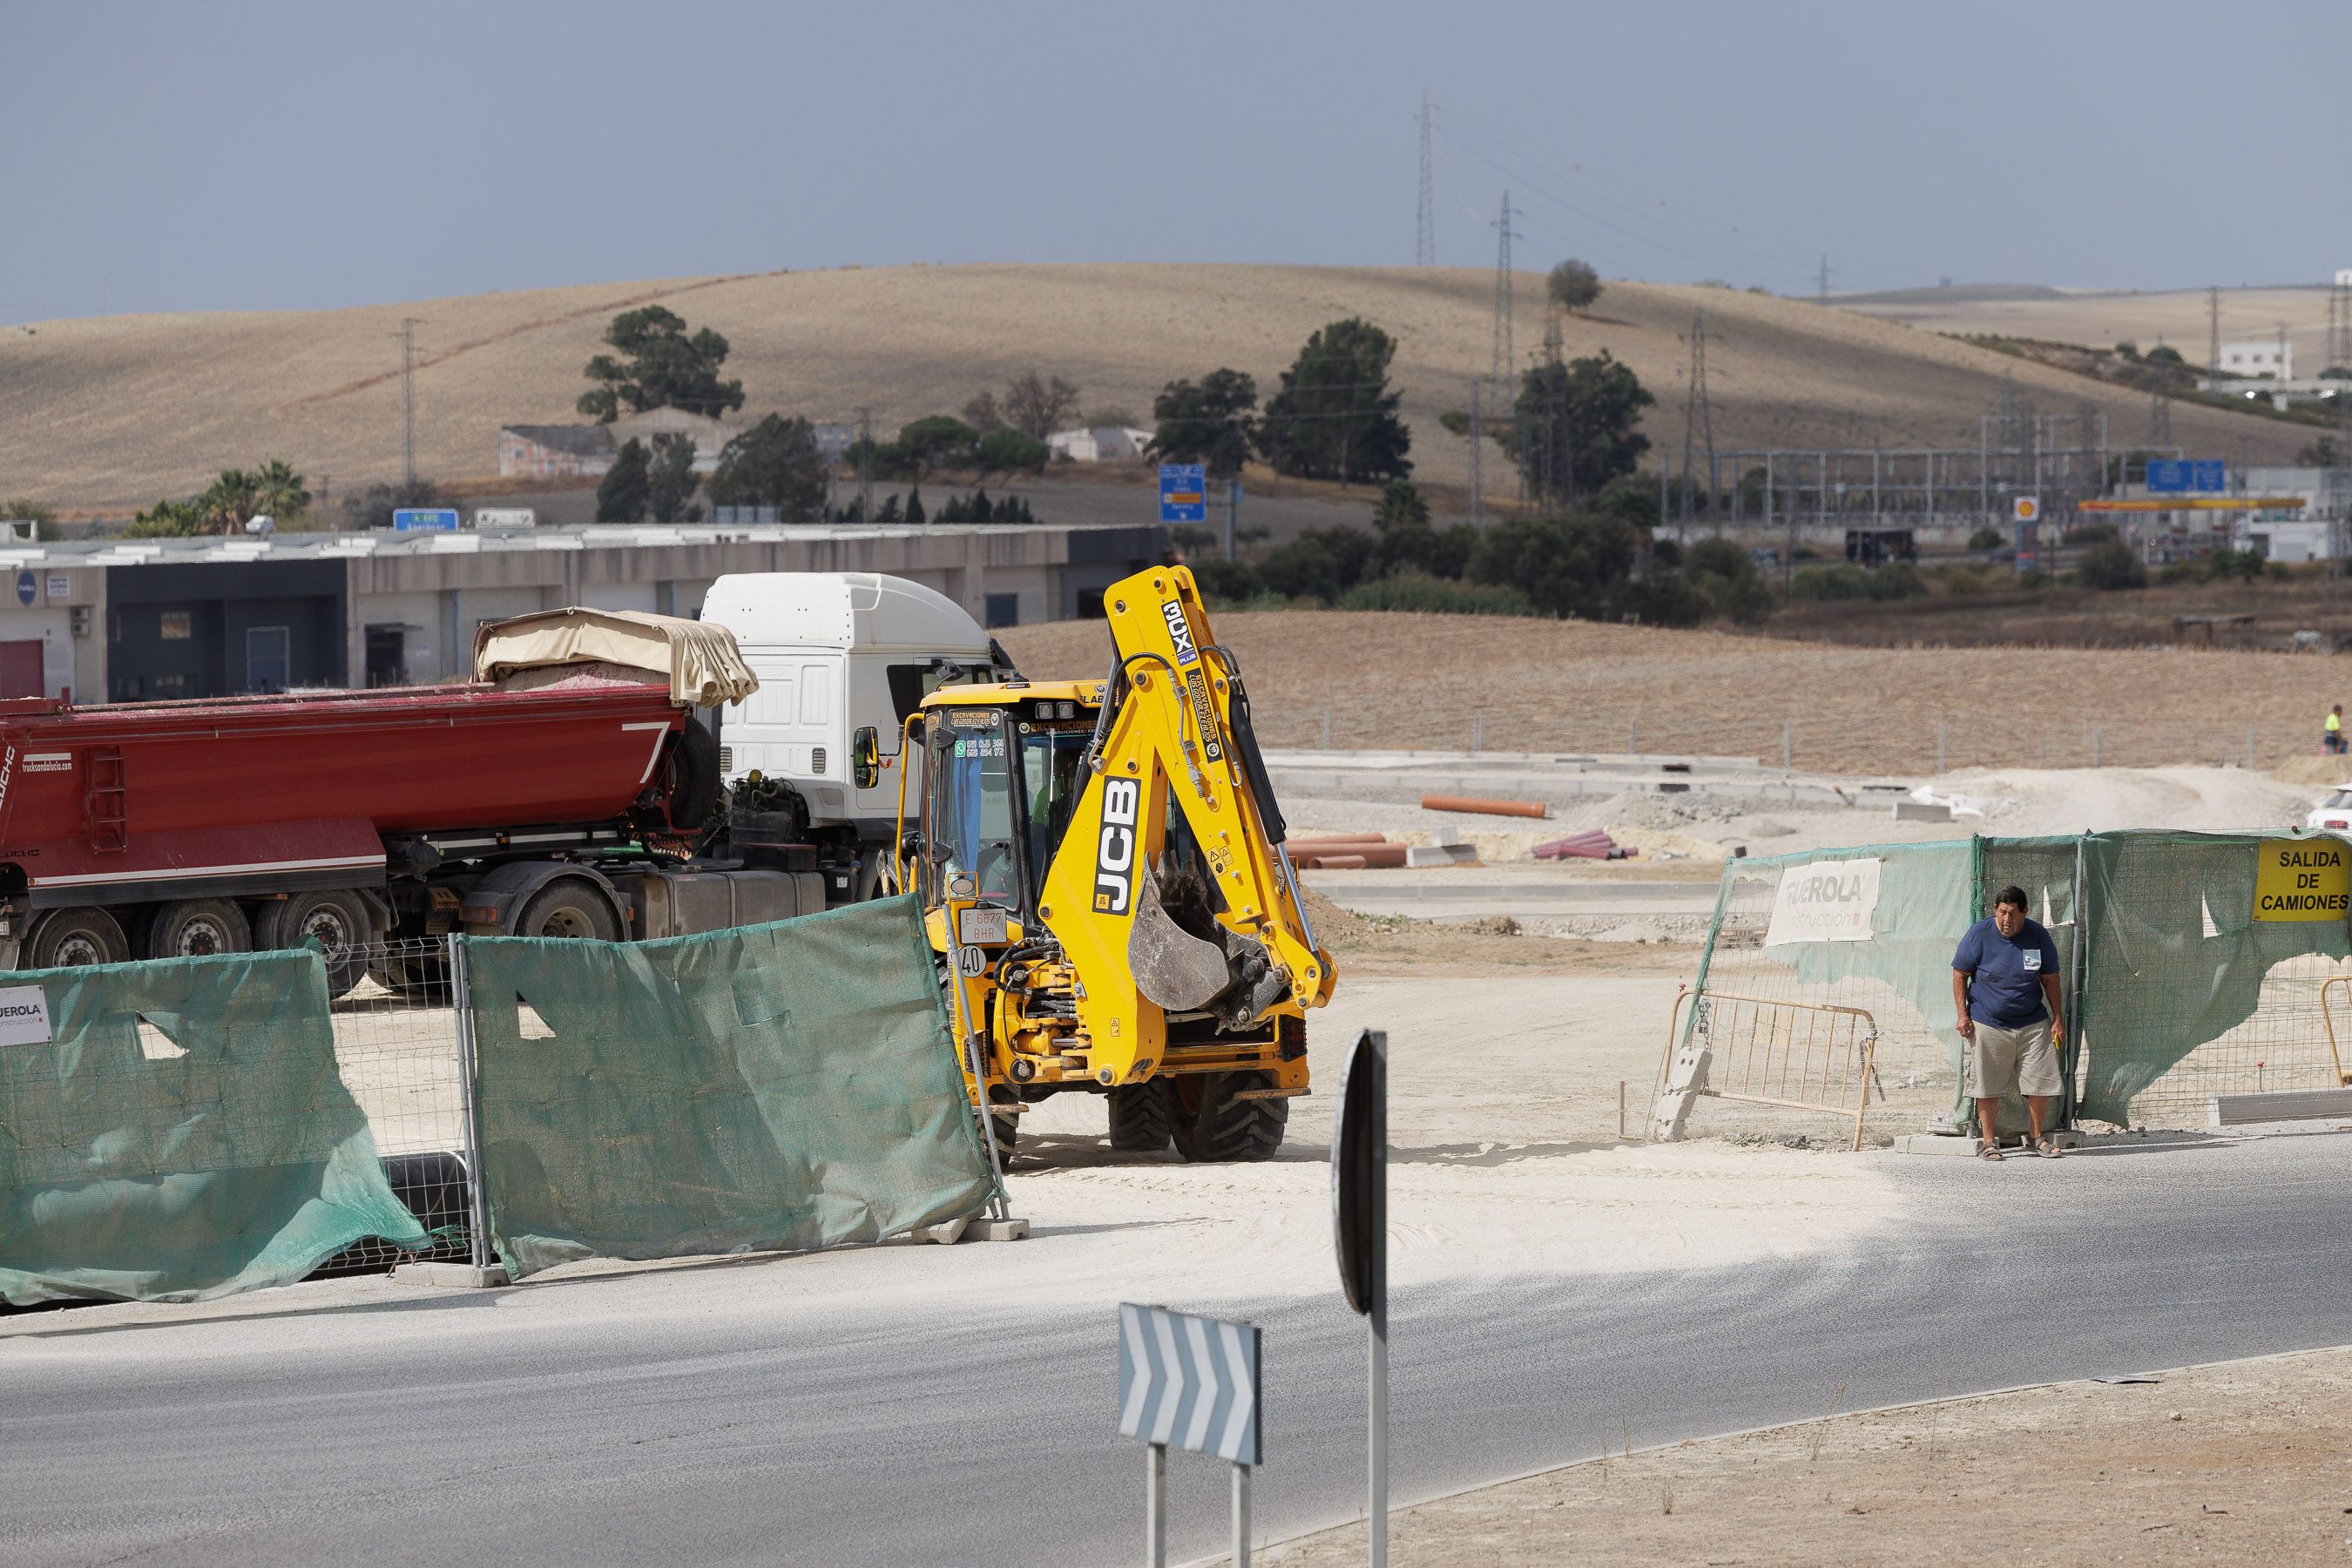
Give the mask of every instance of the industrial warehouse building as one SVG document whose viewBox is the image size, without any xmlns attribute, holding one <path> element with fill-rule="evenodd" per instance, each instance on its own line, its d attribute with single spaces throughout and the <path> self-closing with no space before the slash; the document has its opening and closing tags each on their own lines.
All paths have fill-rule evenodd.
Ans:
<svg viewBox="0 0 2352 1568">
<path fill-rule="evenodd" d="M 734 573 L 867 570 L 904 577 L 940 591 L 989 626 L 1097 616 L 1108 584 L 1162 558 L 1166 540 L 1160 527 L 842 527 L 775 525 L 645 525 L 426 533 L 316 533 L 266 537 L 16 542 L 0 549 L 0 697 L 66 696 L 81 702 L 196 698 L 302 688 L 416 684 L 467 677 L 474 632 L 482 622 L 570 605 L 695 616 L 712 580 Z"/>
</svg>

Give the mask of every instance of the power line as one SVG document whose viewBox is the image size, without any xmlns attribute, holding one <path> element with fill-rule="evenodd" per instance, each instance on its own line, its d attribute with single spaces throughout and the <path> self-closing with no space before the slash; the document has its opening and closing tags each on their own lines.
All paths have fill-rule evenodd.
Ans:
<svg viewBox="0 0 2352 1568">
<path fill-rule="evenodd" d="M 1432 142 L 1433 107 L 1428 92 L 1423 90 L 1419 119 L 1419 180 L 1415 262 L 1418 267 L 1432 267 L 1436 264 Z"/>
</svg>

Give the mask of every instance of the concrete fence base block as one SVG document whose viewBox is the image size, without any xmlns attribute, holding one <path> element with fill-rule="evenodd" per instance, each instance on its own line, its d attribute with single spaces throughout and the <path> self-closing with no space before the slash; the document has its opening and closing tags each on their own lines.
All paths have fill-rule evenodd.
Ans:
<svg viewBox="0 0 2352 1568">
<path fill-rule="evenodd" d="M 1901 1153 L 1966 1157 L 1975 1157 L 1981 1143 L 1976 1137 L 1926 1133 L 1908 1133 L 1895 1136 L 1892 1152 Z M 2061 1149 L 2079 1149 L 2084 1141 L 2079 1131 L 2063 1131 L 2050 1135 Z M 2013 1156 L 2021 1150 L 2031 1158 L 2030 1151 L 2024 1150 L 2021 1136 L 2003 1140 L 2003 1149 Z"/>
<path fill-rule="evenodd" d="M 971 1222 L 968 1216 L 957 1217 L 916 1228 L 908 1233 L 911 1239 L 951 1246 L 961 1238 Z"/>
<path fill-rule="evenodd" d="M 1416 868 L 1478 863 L 1478 856 L 1475 846 L 1453 844 L 1408 847 L 1406 850 L 1406 866 Z"/>
<path fill-rule="evenodd" d="M 966 1226 L 962 1233 L 962 1239 L 975 1241 L 1015 1241 L 1025 1238 L 1029 1233 L 1029 1222 L 1024 1218 L 1014 1217 L 1004 1219 L 973 1218 Z"/>
<path fill-rule="evenodd" d="M 480 1289 L 503 1287 L 511 1283 L 506 1269 L 501 1264 L 480 1268 L 469 1264 L 444 1261 L 421 1261 L 396 1265 L 389 1276 L 394 1283 L 425 1287 L 467 1289 Z"/>
</svg>

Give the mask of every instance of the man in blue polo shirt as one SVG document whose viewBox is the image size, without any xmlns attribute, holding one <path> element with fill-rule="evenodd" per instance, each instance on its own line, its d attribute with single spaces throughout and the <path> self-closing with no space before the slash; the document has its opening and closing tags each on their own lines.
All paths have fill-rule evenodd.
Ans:
<svg viewBox="0 0 2352 1568">
<path fill-rule="evenodd" d="M 2061 1150 L 2042 1131 L 2051 1108 L 2063 1090 L 2056 1049 L 2064 1042 L 2058 952 L 2046 929 L 2026 916 L 2026 894 L 2011 885 L 1997 893 L 1993 915 L 1974 924 L 1962 938 L 1953 960 L 1953 989 L 1958 1032 L 1965 1040 L 1964 1094 L 1977 1101 L 1980 1158 L 1999 1162 L 1998 1117 L 2001 1098 L 2013 1091 L 2022 1096 L 2028 1111 L 2031 1151 L 2042 1158 L 2058 1158 Z"/>
</svg>

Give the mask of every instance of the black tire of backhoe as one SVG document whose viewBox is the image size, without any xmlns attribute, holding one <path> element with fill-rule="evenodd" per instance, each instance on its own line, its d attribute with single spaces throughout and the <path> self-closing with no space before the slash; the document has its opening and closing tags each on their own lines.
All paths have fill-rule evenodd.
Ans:
<svg viewBox="0 0 2352 1568">
<path fill-rule="evenodd" d="M 1166 1080 L 1153 1079 L 1143 1083 L 1116 1087 L 1108 1093 L 1109 1136 L 1112 1151 L 1123 1153 L 1158 1153 L 1170 1148 L 1173 1117 Z"/>
<path fill-rule="evenodd" d="M 999 1166 L 1009 1166 L 1015 1152 L 1019 1134 L 1019 1116 L 991 1114 L 989 1121 L 995 1143 Z"/>
<path fill-rule="evenodd" d="M 1241 1090 L 1271 1087 L 1269 1076 L 1259 1071 L 1210 1075 L 1202 1085 L 1199 1110 L 1186 1115 L 1180 1108 L 1173 1119 L 1173 1142 L 1180 1155 L 1189 1163 L 1231 1163 L 1261 1162 L 1271 1158 L 1283 1143 L 1289 1103 L 1286 1099 L 1238 1100 L 1233 1097 Z"/>
</svg>

